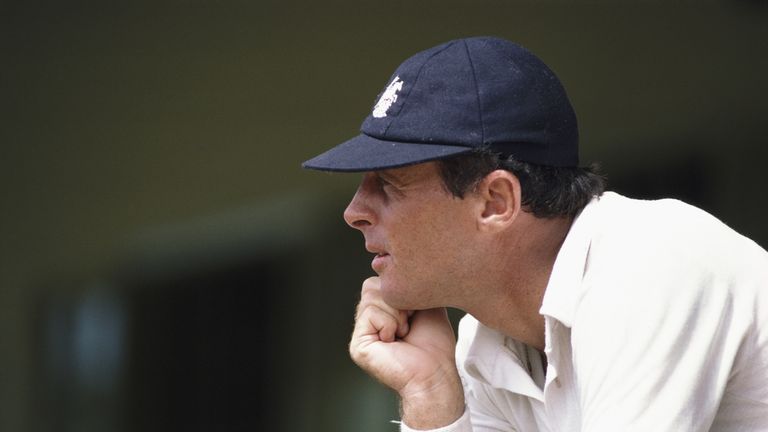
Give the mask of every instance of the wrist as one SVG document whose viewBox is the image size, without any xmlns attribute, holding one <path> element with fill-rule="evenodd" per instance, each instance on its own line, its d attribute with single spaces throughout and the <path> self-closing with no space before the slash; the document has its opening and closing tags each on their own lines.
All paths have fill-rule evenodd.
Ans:
<svg viewBox="0 0 768 432">
<path fill-rule="evenodd" d="M 401 401 L 402 421 L 409 427 L 413 429 L 434 429 L 452 424 L 463 415 L 465 408 L 464 394 L 459 375 L 455 373 L 443 377 L 437 382 L 422 385 L 416 388 L 411 388 L 400 392 Z"/>
</svg>

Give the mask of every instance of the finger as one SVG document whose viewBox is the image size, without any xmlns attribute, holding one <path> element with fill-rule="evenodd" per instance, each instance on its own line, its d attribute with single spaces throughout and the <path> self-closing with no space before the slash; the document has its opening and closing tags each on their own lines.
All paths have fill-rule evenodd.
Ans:
<svg viewBox="0 0 768 432">
<path fill-rule="evenodd" d="M 398 329 L 398 321 L 395 319 L 388 313 L 378 310 L 374 310 L 369 317 L 369 321 L 371 324 L 378 332 L 379 339 L 384 342 L 392 342 L 395 340 L 395 336 Z"/>
<path fill-rule="evenodd" d="M 396 336 L 400 338 L 406 337 L 410 329 L 409 315 L 407 311 L 398 311 L 398 324 Z"/>
<path fill-rule="evenodd" d="M 389 314 L 397 321 L 396 336 L 401 338 L 407 335 L 410 327 L 409 320 L 410 315 L 408 311 L 402 311 L 394 308 L 383 301 L 380 291 L 380 279 L 377 277 L 372 277 L 365 280 L 361 292 L 361 300 L 357 308 L 356 315 L 356 319 L 360 319 L 364 311 L 369 307 L 375 307 Z"/>
<path fill-rule="evenodd" d="M 407 312 L 394 309 L 382 302 L 378 301 L 369 301 L 364 304 L 362 302 L 358 306 L 356 321 L 361 321 L 365 319 L 365 315 L 371 313 L 384 314 L 388 315 L 390 319 L 394 321 L 395 333 L 400 338 L 405 337 L 409 331 L 410 325 Z"/>
<path fill-rule="evenodd" d="M 362 310 L 356 322 L 353 334 L 353 339 L 359 339 L 367 337 L 375 336 L 373 341 L 378 340 L 386 342 L 390 342 L 395 340 L 395 335 L 398 330 L 399 324 L 398 319 L 387 311 L 383 310 L 375 305 L 369 305 Z"/>
<path fill-rule="evenodd" d="M 379 289 L 380 283 L 377 277 L 370 277 L 363 282 L 361 290 L 360 300 L 356 308 L 356 312 L 355 319 L 358 319 L 362 313 L 369 305 L 377 303 L 380 298 Z"/>
</svg>

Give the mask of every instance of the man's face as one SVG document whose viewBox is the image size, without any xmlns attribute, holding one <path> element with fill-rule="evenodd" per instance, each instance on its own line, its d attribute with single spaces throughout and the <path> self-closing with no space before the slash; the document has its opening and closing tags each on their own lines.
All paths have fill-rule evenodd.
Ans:
<svg viewBox="0 0 768 432">
<path fill-rule="evenodd" d="M 406 167 L 366 173 L 355 195 L 344 213 L 345 222 L 364 233 L 367 251 L 376 254 L 372 262 L 372 268 L 380 276 L 382 293 L 386 302 L 400 309 L 422 309 L 441 306 L 452 306 L 463 282 L 473 269 L 472 238 L 476 225 L 472 208 L 478 204 L 469 193 L 464 199 L 455 198 L 444 186 L 437 163 L 429 162 Z"/>
</svg>

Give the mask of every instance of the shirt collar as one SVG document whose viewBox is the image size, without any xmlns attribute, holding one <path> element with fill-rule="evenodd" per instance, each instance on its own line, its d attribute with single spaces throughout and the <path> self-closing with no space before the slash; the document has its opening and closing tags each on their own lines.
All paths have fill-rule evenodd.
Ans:
<svg viewBox="0 0 768 432">
<path fill-rule="evenodd" d="M 528 347 L 480 323 L 473 318 L 471 322 L 475 327 L 466 329 L 472 336 L 464 364 L 465 371 L 472 377 L 486 384 L 543 401 L 544 393 L 531 378 L 527 365 Z M 576 308 L 583 293 L 582 282 L 586 268 L 589 248 L 595 222 L 599 198 L 594 198 L 574 220 L 556 259 L 545 293 L 540 313 L 551 317 L 561 322 L 567 327 L 571 327 Z M 547 340 L 548 349 L 551 343 Z M 547 320 L 549 326 L 552 320 Z"/>
<path fill-rule="evenodd" d="M 597 217 L 597 213 L 600 197 L 595 197 L 581 212 L 574 220 L 556 258 L 548 283 L 540 310 L 540 314 L 552 317 L 570 328 L 573 323 L 574 316 L 580 300 L 584 292 L 582 283 L 587 267 L 588 254 Z"/>
<path fill-rule="evenodd" d="M 471 377 L 487 385 L 520 394 L 543 401 L 544 395 L 542 389 L 538 387 L 531 377 L 528 370 L 527 357 L 529 348 L 523 344 L 505 336 L 499 332 L 473 320 L 476 328 L 470 330 L 474 335 L 464 363 L 464 369 Z"/>
</svg>

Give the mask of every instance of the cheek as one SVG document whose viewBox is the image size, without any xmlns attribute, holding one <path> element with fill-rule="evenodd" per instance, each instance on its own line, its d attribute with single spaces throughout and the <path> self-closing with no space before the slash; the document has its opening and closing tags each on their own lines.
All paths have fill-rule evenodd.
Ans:
<svg viewBox="0 0 768 432">
<path fill-rule="evenodd" d="M 448 203 L 444 205 L 413 209 L 405 212 L 408 216 L 398 220 L 386 229 L 390 234 L 388 242 L 399 270 L 414 278 L 433 277 L 435 272 L 444 273 L 447 266 L 455 265 L 467 251 L 471 241 L 473 228 L 472 221 L 466 207 L 458 203 Z"/>
<path fill-rule="evenodd" d="M 428 223 L 414 221 L 413 225 L 404 227 L 398 231 L 398 236 L 392 239 L 392 246 L 397 256 L 401 259 L 399 263 L 404 268 L 411 268 L 425 265 L 429 262 L 430 257 L 434 255 L 433 249 L 439 249 L 440 236 L 432 229 L 435 228 Z"/>
<path fill-rule="evenodd" d="M 394 245 L 398 260 L 397 265 L 400 271 L 405 275 L 416 280 L 425 279 L 433 280 L 436 276 L 451 271 L 450 267 L 456 265 L 457 257 L 462 251 L 464 240 L 464 235 L 458 231 L 459 225 L 435 217 L 421 219 L 407 231 L 403 231 Z"/>
</svg>

